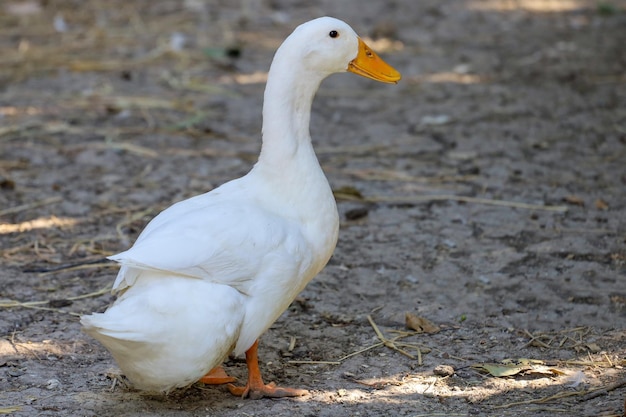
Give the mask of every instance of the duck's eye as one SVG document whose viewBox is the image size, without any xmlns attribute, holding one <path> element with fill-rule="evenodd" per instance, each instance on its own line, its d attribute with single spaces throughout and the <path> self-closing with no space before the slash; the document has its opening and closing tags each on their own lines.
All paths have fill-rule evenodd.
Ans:
<svg viewBox="0 0 626 417">
<path fill-rule="evenodd" d="M 329 36 L 332 38 L 337 38 L 339 35 L 337 31 L 335 30 L 333 30 L 329 32 Z"/>
</svg>

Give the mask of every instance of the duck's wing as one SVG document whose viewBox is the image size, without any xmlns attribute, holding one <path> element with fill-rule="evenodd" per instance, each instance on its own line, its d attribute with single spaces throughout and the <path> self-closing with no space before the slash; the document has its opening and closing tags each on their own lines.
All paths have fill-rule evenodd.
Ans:
<svg viewBox="0 0 626 417">
<path fill-rule="evenodd" d="M 202 203 L 201 199 L 194 198 L 170 207 L 153 219 L 139 237 L 131 249 L 108 258 L 120 263 L 122 267 L 114 284 L 114 290 L 120 290 L 132 285 L 140 274 L 150 271 L 165 272 L 229 285 L 245 293 L 249 283 L 270 263 L 295 272 L 308 260 L 309 247 L 296 223 L 278 216 L 257 205 L 239 201 L 222 201 Z"/>
</svg>

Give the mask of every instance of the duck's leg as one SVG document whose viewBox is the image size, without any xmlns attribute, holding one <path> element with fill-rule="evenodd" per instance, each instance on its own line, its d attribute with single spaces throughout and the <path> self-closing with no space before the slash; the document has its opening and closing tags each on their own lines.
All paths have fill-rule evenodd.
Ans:
<svg viewBox="0 0 626 417">
<path fill-rule="evenodd" d="M 236 378 L 227 375 L 222 366 L 217 366 L 210 371 L 198 381 L 205 384 L 216 385 L 234 382 L 236 381 Z"/>
<path fill-rule="evenodd" d="M 248 369 L 248 379 L 245 386 L 235 386 L 229 383 L 228 388 L 231 394 L 244 398 L 248 397 L 252 399 L 259 399 L 263 397 L 292 397 L 305 395 L 309 392 L 301 389 L 277 387 L 274 383 L 266 384 L 263 381 L 258 363 L 258 357 L 257 353 L 258 345 L 258 339 L 246 352 L 246 361 Z"/>
</svg>

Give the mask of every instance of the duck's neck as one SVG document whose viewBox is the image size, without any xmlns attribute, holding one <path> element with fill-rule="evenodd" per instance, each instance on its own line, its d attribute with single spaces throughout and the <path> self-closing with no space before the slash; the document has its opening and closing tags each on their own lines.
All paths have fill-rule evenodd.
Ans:
<svg viewBox="0 0 626 417">
<path fill-rule="evenodd" d="M 307 153 L 312 150 L 309 129 L 311 107 L 314 96 L 324 76 L 301 67 L 299 63 L 293 64 L 287 55 L 279 49 L 274 59 L 269 72 L 264 96 L 263 115 L 263 142 L 259 160 L 259 164 L 280 168 L 285 162 L 294 160 L 294 157 L 303 151 Z"/>
</svg>

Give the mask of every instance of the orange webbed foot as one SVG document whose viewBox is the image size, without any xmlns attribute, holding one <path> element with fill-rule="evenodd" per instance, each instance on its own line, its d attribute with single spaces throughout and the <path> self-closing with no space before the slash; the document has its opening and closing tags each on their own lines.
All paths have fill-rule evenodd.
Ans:
<svg viewBox="0 0 626 417">
<path fill-rule="evenodd" d="M 248 380 L 245 386 L 237 386 L 230 384 L 227 386 L 231 394 L 244 398 L 248 397 L 252 399 L 259 399 L 265 397 L 274 398 L 302 396 L 308 394 L 308 391 L 301 389 L 278 387 L 273 383 L 265 384 L 262 379 L 258 362 L 257 350 L 258 348 L 258 341 L 255 341 L 251 348 L 246 351 L 246 361 L 248 369 Z"/>
<path fill-rule="evenodd" d="M 236 386 L 229 383 L 227 387 L 231 394 L 244 398 L 259 399 L 264 397 L 273 398 L 292 397 L 303 396 L 308 394 L 307 390 L 283 387 L 277 387 L 275 383 L 265 384 L 261 382 L 261 384 L 247 384 L 244 386 Z"/>
<path fill-rule="evenodd" d="M 227 375 L 222 366 L 218 366 L 210 371 L 206 375 L 202 377 L 199 381 L 205 384 L 214 385 L 224 384 L 229 383 L 235 382 L 236 378 Z"/>
</svg>

